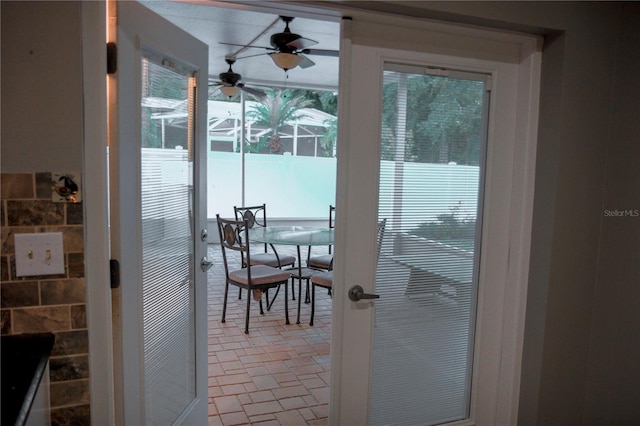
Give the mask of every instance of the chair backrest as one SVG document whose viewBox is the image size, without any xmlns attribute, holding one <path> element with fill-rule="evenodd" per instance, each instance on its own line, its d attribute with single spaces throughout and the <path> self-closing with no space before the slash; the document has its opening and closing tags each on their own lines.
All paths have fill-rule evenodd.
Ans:
<svg viewBox="0 0 640 426">
<path fill-rule="evenodd" d="M 379 258 L 382 246 L 384 235 L 386 224 L 386 218 L 383 219 L 378 221 L 377 232 L 377 259 Z"/>
<path fill-rule="evenodd" d="M 329 207 L 329 228 L 334 228 L 335 226 L 335 206 L 331 205 Z M 331 254 L 332 252 L 332 248 L 331 244 L 328 248 L 328 253 Z"/>
<path fill-rule="evenodd" d="M 244 220 L 239 220 L 222 219 L 218 213 L 216 216 L 224 266 L 227 277 L 229 273 L 229 259 L 227 251 L 231 250 L 240 253 L 241 265 L 249 264 L 250 260 L 248 229 L 248 223 Z"/>
<path fill-rule="evenodd" d="M 255 226 L 267 227 L 267 223 L 266 204 L 255 206 L 234 206 L 234 210 L 235 216 L 237 221 L 245 220 L 249 229 Z M 268 248 L 266 242 L 264 245 L 264 252 L 266 253 Z"/>
<path fill-rule="evenodd" d="M 335 224 L 335 207 L 336 206 L 330 205 L 329 210 L 329 228 L 334 228 Z"/>
<path fill-rule="evenodd" d="M 266 227 L 267 223 L 266 204 L 255 206 L 234 206 L 234 209 L 236 220 L 246 220 L 248 225 L 250 229 L 256 226 Z"/>
</svg>

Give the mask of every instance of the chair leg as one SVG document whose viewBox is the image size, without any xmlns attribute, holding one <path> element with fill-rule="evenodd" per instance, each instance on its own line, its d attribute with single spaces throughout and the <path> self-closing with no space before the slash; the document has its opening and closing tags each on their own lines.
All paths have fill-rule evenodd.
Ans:
<svg viewBox="0 0 640 426">
<path fill-rule="evenodd" d="M 252 290 L 248 289 L 247 302 L 246 311 L 245 330 L 245 334 L 249 334 L 249 325 L 250 311 L 251 295 L 251 291 Z"/>
<path fill-rule="evenodd" d="M 309 279 L 307 279 L 306 282 L 306 288 L 305 303 L 308 304 L 310 303 L 309 292 L 310 292 L 309 283 Z"/>
<path fill-rule="evenodd" d="M 278 294 L 280 289 L 280 285 L 276 287 L 276 289 L 275 294 L 271 300 L 269 300 L 269 293 L 268 288 L 265 293 L 266 297 L 267 307 L 267 311 L 270 311 L 273 304 Z M 286 289 L 286 285 L 285 283 L 285 287 Z"/>
<path fill-rule="evenodd" d="M 239 291 L 238 300 L 241 300 L 242 298 L 242 288 L 239 288 Z"/>
<path fill-rule="evenodd" d="M 224 323 L 226 322 L 226 315 L 227 299 L 229 287 L 229 283 L 227 282 L 225 286 L 225 291 L 224 296 L 223 307 L 222 318 L 221 322 Z"/>
<path fill-rule="evenodd" d="M 265 294 L 267 311 L 269 311 L 271 306 L 269 302 L 269 289 L 266 289 L 263 293 Z M 274 295 L 274 299 L 275 301 L 275 297 Z"/>
<path fill-rule="evenodd" d="M 297 320 L 296 324 L 300 324 L 301 306 L 301 287 L 302 279 L 299 279 L 298 282 L 298 303 Z"/>
<path fill-rule="evenodd" d="M 295 301 L 295 281 L 292 277 L 291 282 L 292 298 L 293 301 Z"/>
<path fill-rule="evenodd" d="M 311 283 L 311 307 L 310 322 L 310 326 L 313 326 L 313 323 L 315 311 L 315 284 Z"/>
<path fill-rule="evenodd" d="M 287 326 L 289 324 L 290 324 L 288 309 L 288 282 L 286 282 L 285 284 L 284 282 L 285 292 L 285 316 Z"/>
</svg>

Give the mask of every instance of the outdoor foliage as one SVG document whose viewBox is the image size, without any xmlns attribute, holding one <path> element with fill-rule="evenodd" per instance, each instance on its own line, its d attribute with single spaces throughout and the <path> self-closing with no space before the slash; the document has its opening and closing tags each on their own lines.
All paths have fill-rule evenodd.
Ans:
<svg viewBox="0 0 640 426">
<path fill-rule="evenodd" d="M 292 96 L 299 96 L 310 101 L 310 107 L 332 115 L 335 117 L 325 121 L 326 131 L 320 141 L 320 149 L 319 156 L 324 157 L 333 157 L 334 153 L 334 149 L 337 139 L 337 126 L 338 122 L 337 117 L 338 95 L 334 92 L 326 91 L 314 91 L 297 89 L 292 92 Z"/>
<path fill-rule="evenodd" d="M 302 108 L 307 108 L 313 103 L 309 100 L 298 96 L 293 96 L 291 91 L 278 89 L 268 91 L 265 97 L 261 98 L 259 103 L 246 113 L 248 118 L 254 120 L 257 125 L 265 126 L 270 129 L 261 139 L 258 143 L 267 146 L 270 153 L 277 154 L 281 153 L 283 144 L 280 139 L 280 129 L 285 125 L 292 123 L 305 116 L 298 111 Z M 253 148 L 247 147 L 249 152 Z"/>
<path fill-rule="evenodd" d="M 482 140 L 483 82 L 428 75 L 410 75 L 395 73 L 389 75 L 397 74 L 399 78 L 389 78 L 384 87 L 383 126 L 382 132 L 383 142 L 382 150 L 383 158 L 387 160 L 394 160 L 396 156 L 396 143 L 399 134 L 398 119 L 406 117 L 404 128 L 404 143 L 404 160 L 409 162 L 432 163 L 453 163 L 478 166 L 480 157 L 480 144 Z M 406 77 L 406 95 L 399 80 Z"/>
<path fill-rule="evenodd" d="M 168 69 L 149 61 L 145 61 L 143 66 L 148 70 L 143 73 L 142 89 L 143 91 L 143 97 L 182 101 L 178 108 L 186 111 L 188 94 L 184 87 L 185 78 Z M 142 128 L 142 147 L 149 148 L 162 148 L 162 143 L 161 124 L 159 120 L 151 120 L 152 114 L 156 112 L 154 108 L 143 108 L 141 124 Z M 169 130 L 166 136 L 165 147 L 173 147 L 177 145 L 187 146 L 186 133 L 181 131 L 173 131 Z"/>
<path fill-rule="evenodd" d="M 334 157 L 334 149 L 337 139 L 337 125 L 338 121 L 337 117 L 328 119 L 323 123 L 327 126 L 325 134 L 322 137 L 320 143 L 320 151 L 321 157 Z"/>
<path fill-rule="evenodd" d="M 337 116 L 338 95 L 334 92 L 326 91 L 315 91 L 300 89 L 291 90 L 291 96 L 298 97 L 311 101 L 310 107 L 314 108 L 332 115 Z"/>
<path fill-rule="evenodd" d="M 421 224 L 411 233 L 417 236 L 453 245 L 462 248 L 469 249 L 473 249 L 475 239 L 476 225 L 475 217 L 463 217 L 460 212 L 461 202 L 450 208 L 448 213 L 439 214 L 436 221 L 429 221 Z"/>
</svg>

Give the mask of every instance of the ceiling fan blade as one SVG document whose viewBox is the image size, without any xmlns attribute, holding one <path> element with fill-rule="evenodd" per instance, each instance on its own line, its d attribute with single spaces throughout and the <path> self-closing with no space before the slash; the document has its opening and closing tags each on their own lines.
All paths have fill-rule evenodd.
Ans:
<svg viewBox="0 0 640 426">
<path fill-rule="evenodd" d="M 300 66 L 302 68 L 308 68 L 315 65 L 315 61 L 314 63 L 312 60 L 301 54 L 298 54 L 299 57 L 301 57 L 301 60 L 299 64 L 297 65 Z"/>
<path fill-rule="evenodd" d="M 339 57 L 339 51 L 335 50 L 321 49 L 304 49 L 300 52 L 308 55 L 312 55 L 330 57 Z"/>
<path fill-rule="evenodd" d="M 304 37 L 301 37 L 286 44 L 286 46 L 297 50 L 304 49 L 315 45 L 319 43 L 318 42 Z"/>
<path fill-rule="evenodd" d="M 266 96 L 266 93 L 258 89 L 256 89 L 244 86 L 243 84 L 239 84 L 238 87 L 245 92 L 257 97 L 262 97 Z"/>
<path fill-rule="evenodd" d="M 254 57 L 259 56 L 266 55 L 269 53 L 261 53 L 257 54 L 250 55 L 238 57 L 235 59 L 242 59 Z M 273 50 L 272 48 L 271 50 Z"/>
<path fill-rule="evenodd" d="M 275 50 L 273 48 L 265 46 L 246 45 L 242 44 L 232 43 L 223 42 L 219 42 L 219 44 L 225 45 L 236 46 L 247 48 L 259 48 L 271 50 Z"/>
</svg>

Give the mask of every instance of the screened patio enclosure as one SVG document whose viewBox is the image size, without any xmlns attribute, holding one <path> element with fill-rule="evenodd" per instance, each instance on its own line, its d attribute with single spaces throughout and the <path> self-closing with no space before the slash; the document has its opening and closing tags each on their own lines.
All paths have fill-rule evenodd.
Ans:
<svg viewBox="0 0 640 426">
<path fill-rule="evenodd" d="M 317 157 L 335 157 L 335 143 L 329 153 L 321 149 L 322 141 L 335 118 L 335 116 L 313 108 L 302 108 L 297 112 L 300 117 L 293 122 L 280 127 L 279 135 L 284 145 L 281 154 Z M 241 152 L 243 104 L 239 102 L 231 102 L 208 100 L 209 151 L 226 152 Z M 181 145 L 180 138 L 176 139 L 172 133 L 177 129 L 183 128 L 186 124 L 186 105 L 184 101 L 158 98 L 144 98 L 143 107 L 148 107 L 150 112 L 150 119 L 159 129 L 159 140 L 155 146 L 171 149 Z M 251 152 L 263 136 L 270 132 L 270 128 L 258 125 L 251 118 L 246 118 L 246 123 L 244 139 L 248 142 L 247 151 Z M 260 103 L 253 101 L 244 101 L 244 113 L 253 109 Z"/>
<path fill-rule="evenodd" d="M 328 218 L 328 206 L 335 204 L 336 171 L 335 138 L 330 140 L 331 129 L 335 127 L 335 116 L 313 108 L 302 108 L 296 111 L 297 118 L 280 126 L 278 134 L 283 147 L 276 153 L 270 152 L 264 141 L 272 129 L 257 124 L 247 115 L 258 103 L 253 101 L 231 102 L 209 100 L 208 105 L 208 137 L 207 164 L 208 218 L 215 218 L 216 213 L 226 217 L 233 217 L 233 206 L 267 204 L 270 221 L 321 221 Z M 178 150 L 186 148 L 180 132 L 186 125 L 186 105 L 185 101 L 150 97 L 143 100 L 143 110 L 147 110 L 148 124 L 153 130 L 154 139 L 147 142 L 148 146 L 169 150 Z M 247 142 L 242 146 L 243 139 Z"/>
</svg>

